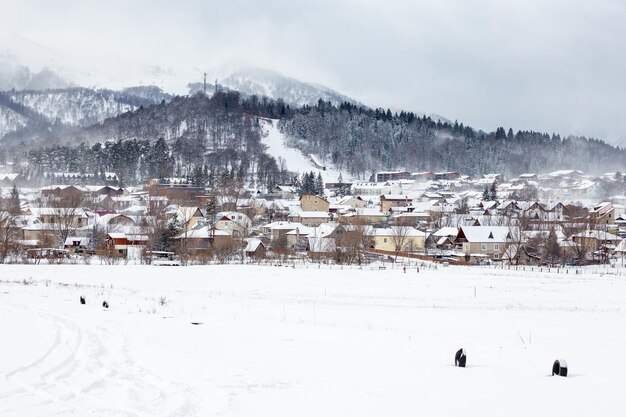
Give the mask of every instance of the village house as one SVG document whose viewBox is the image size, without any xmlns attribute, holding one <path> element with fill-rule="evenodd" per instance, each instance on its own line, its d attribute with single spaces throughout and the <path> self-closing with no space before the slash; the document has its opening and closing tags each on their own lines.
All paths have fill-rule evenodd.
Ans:
<svg viewBox="0 0 626 417">
<path fill-rule="evenodd" d="M 189 253 L 206 251 L 207 249 L 223 247 L 231 244 L 234 242 L 230 233 L 226 231 L 211 229 L 207 226 L 203 226 L 197 225 L 194 229 L 181 233 L 173 239 L 180 243 L 179 244 L 181 248 L 185 248 Z"/>
<path fill-rule="evenodd" d="M 256 238 L 250 238 L 246 240 L 246 246 L 244 249 L 245 255 L 249 258 L 257 259 L 265 257 L 267 249 L 264 244 L 260 239 Z"/>
<path fill-rule="evenodd" d="M 289 219 L 292 221 L 301 223 L 306 226 L 314 227 L 320 225 L 320 224 L 330 222 L 332 214 L 327 212 L 311 211 L 299 211 L 301 212 L 296 212 L 289 215 Z"/>
<path fill-rule="evenodd" d="M 138 233 L 115 232 L 107 233 L 107 247 L 118 252 L 121 255 L 128 255 L 129 249 L 141 250 L 145 245 L 148 240 L 148 236 L 137 231 Z"/>
<path fill-rule="evenodd" d="M 420 211 L 407 211 L 394 215 L 395 224 L 399 226 L 416 226 L 426 224 L 430 221 L 430 216 L 428 213 Z"/>
<path fill-rule="evenodd" d="M 342 206 L 349 206 L 353 208 L 366 208 L 368 203 L 364 199 L 359 196 L 344 196 L 335 202 L 334 204 Z"/>
<path fill-rule="evenodd" d="M 422 252 L 425 246 L 425 242 L 428 235 L 427 233 L 416 229 L 412 227 L 400 226 L 394 226 L 387 228 L 380 228 L 372 229 L 374 245 L 374 249 L 384 251 L 395 252 L 400 245 L 400 251 L 413 252 Z"/>
<path fill-rule="evenodd" d="M 199 221 L 204 219 L 204 216 L 200 208 L 194 206 L 190 206 L 186 207 L 182 206 L 175 211 L 176 215 L 179 222 L 182 227 L 188 230 L 194 229 Z"/>
<path fill-rule="evenodd" d="M 412 173 L 405 171 L 385 171 L 376 173 L 376 182 L 396 181 L 410 179 Z"/>
<path fill-rule="evenodd" d="M 71 253 L 75 253 L 79 250 L 86 250 L 92 241 L 88 237 L 84 237 L 71 236 L 65 239 L 64 248 L 68 250 Z"/>
<path fill-rule="evenodd" d="M 491 259 L 496 260 L 501 260 L 511 238 L 511 228 L 506 226 L 464 226 L 459 228 L 457 236 L 455 240 L 455 245 L 460 246 L 465 254 L 478 254 L 485 255 Z"/>
<path fill-rule="evenodd" d="M 417 172 L 411 173 L 410 178 L 416 181 L 420 182 L 424 182 L 429 181 L 434 179 L 434 175 L 431 171 L 427 171 L 425 172 Z"/>
<path fill-rule="evenodd" d="M 33 215 L 42 223 L 54 224 L 57 223 L 62 222 L 77 228 L 86 226 L 88 221 L 88 216 L 82 208 L 66 207 L 59 208 L 47 207 L 41 207 L 39 208 L 29 208 L 25 210 L 25 215 Z"/>
<path fill-rule="evenodd" d="M 221 212 L 216 214 L 214 228 L 226 232 L 233 237 L 245 237 L 252 226 L 252 222 L 246 214 L 238 212 Z"/>
<path fill-rule="evenodd" d="M 304 194 L 300 196 L 300 202 L 301 208 L 303 212 L 328 212 L 330 204 L 327 200 L 319 196 L 310 194 Z"/>
<path fill-rule="evenodd" d="M 22 246 L 27 246 L 34 247 L 39 246 L 54 247 L 58 247 L 59 243 L 58 239 L 58 235 L 53 225 L 41 222 L 37 220 L 29 223 L 20 229 L 18 236 L 17 243 Z"/>
<path fill-rule="evenodd" d="M 303 228 L 307 227 L 298 222 L 280 221 L 276 221 L 262 226 L 262 230 L 266 233 L 270 234 L 272 243 L 281 246 L 287 245 L 287 239 L 286 234 L 291 231 L 295 230 L 298 228 Z"/>
<path fill-rule="evenodd" d="M 351 189 L 351 194 L 353 195 L 374 196 L 378 196 L 382 194 L 388 194 L 400 191 L 400 186 L 397 184 L 393 184 L 388 181 L 384 182 L 353 182 Z"/>
<path fill-rule="evenodd" d="M 615 210 L 612 203 L 608 202 L 603 202 L 593 207 L 589 212 L 589 217 L 591 224 L 598 226 L 603 225 L 605 226 L 611 224 L 615 224 Z"/>
<path fill-rule="evenodd" d="M 380 208 L 381 212 L 385 213 L 389 212 L 392 207 L 408 206 L 412 204 L 412 198 L 407 195 L 397 194 L 384 194 L 380 196 Z"/>
<path fill-rule="evenodd" d="M 386 214 L 381 212 L 378 208 L 356 208 L 341 214 L 339 220 L 344 223 L 361 224 L 378 224 L 382 223 L 387 222 L 388 218 Z"/>
<path fill-rule="evenodd" d="M 276 185 L 271 191 L 268 195 L 268 197 L 276 199 L 280 199 L 289 200 L 294 199 L 296 195 L 296 191 L 294 187 L 290 186 L 282 185 Z"/>
<path fill-rule="evenodd" d="M 613 249 L 621 242 L 621 238 L 605 231 L 599 230 L 586 230 L 571 236 L 572 241 L 587 248 L 588 251 L 597 251 L 606 248 Z"/>
</svg>

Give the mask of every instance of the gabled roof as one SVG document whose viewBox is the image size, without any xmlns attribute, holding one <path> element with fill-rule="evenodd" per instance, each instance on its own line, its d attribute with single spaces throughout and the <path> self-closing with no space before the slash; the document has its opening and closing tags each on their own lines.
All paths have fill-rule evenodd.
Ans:
<svg viewBox="0 0 626 417">
<path fill-rule="evenodd" d="M 510 228 L 507 226 L 463 226 L 459 228 L 457 239 L 466 239 L 469 243 L 480 242 L 478 243 L 488 242 L 501 243 L 506 242 L 509 237 L 510 239 Z"/>
<path fill-rule="evenodd" d="M 245 252 L 254 252 L 260 247 L 265 247 L 265 246 L 260 239 L 254 238 L 250 238 L 248 239 L 247 240 L 247 244 L 245 248 Z"/>
</svg>

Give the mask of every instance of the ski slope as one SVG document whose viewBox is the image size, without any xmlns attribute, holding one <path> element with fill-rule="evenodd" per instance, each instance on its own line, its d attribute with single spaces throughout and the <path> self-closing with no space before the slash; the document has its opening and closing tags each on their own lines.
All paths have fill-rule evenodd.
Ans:
<svg viewBox="0 0 626 417">
<path fill-rule="evenodd" d="M 330 164 L 324 164 L 317 156 L 305 155 L 299 150 L 295 148 L 287 146 L 284 136 L 277 127 L 278 120 L 265 119 L 262 121 L 266 134 L 263 139 L 263 143 L 268 147 L 267 153 L 271 155 L 278 160 L 279 157 L 285 160 L 288 170 L 294 172 L 303 173 L 313 171 L 317 174 L 320 172 L 325 183 L 329 182 L 336 183 L 341 172 L 343 181 L 348 181 L 349 177 L 349 173 L 340 171 Z M 319 169 L 319 165 L 325 166 L 326 170 Z"/>
<path fill-rule="evenodd" d="M 626 339 L 626 280 L 622 277 L 534 273 L 455 267 L 424 271 L 392 269 L 378 271 L 248 266 L 204 266 L 184 267 L 73 265 L 0 265 L 0 412 L 1 416 L 393 416 L 548 416 L 622 415 L 622 380 L 626 367 L 622 354 Z M 553 360 L 566 358 L 570 374 L 567 378 L 549 376 Z M 462 347 L 468 351 L 468 368 L 452 367 L 455 350 Z M 87 305 L 79 305 L 79 296 L 86 296 Z M 100 306 L 106 298 L 109 310 Z"/>
</svg>

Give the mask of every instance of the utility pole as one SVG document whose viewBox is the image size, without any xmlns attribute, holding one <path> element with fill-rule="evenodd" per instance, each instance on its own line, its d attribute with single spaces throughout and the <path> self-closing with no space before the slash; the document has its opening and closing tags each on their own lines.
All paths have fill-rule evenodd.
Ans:
<svg viewBox="0 0 626 417">
<path fill-rule="evenodd" d="M 203 87 L 204 95 L 206 95 L 206 78 L 207 74 L 205 72 L 204 74 L 204 82 Z"/>
<path fill-rule="evenodd" d="M 214 93 L 217 93 L 218 85 L 218 80 L 216 77 L 215 82 Z"/>
</svg>

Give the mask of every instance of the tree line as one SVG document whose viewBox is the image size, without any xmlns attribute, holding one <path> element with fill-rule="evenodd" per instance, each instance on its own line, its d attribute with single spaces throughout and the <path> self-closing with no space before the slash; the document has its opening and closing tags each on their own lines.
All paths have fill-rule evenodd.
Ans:
<svg viewBox="0 0 626 417">
<path fill-rule="evenodd" d="M 325 162 L 329 162 L 359 178 L 365 179 L 370 177 L 372 172 L 383 170 L 404 169 L 414 171 L 456 171 L 472 175 L 494 172 L 517 175 L 527 172 L 545 172 L 570 167 L 593 173 L 599 169 L 603 171 L 621 169 L 626 161 L 626 151 L 599 140 L 575 136 L 562 137 L 558 135 L 531 131 L 508 131 L 501 127 L 490 133 L 475 130 L 461 123 L 436 120 L 409 112 L 392 113 L 389 109 L 369 109 L 348 103 L 344 103 L 337 106 L 320 100 L 316 106 L 305 106 L 290 112 L 282 118 L 279 127 L 289 137 L 292 144 L 306 153 L 316 154 Z"/>
</svg>

